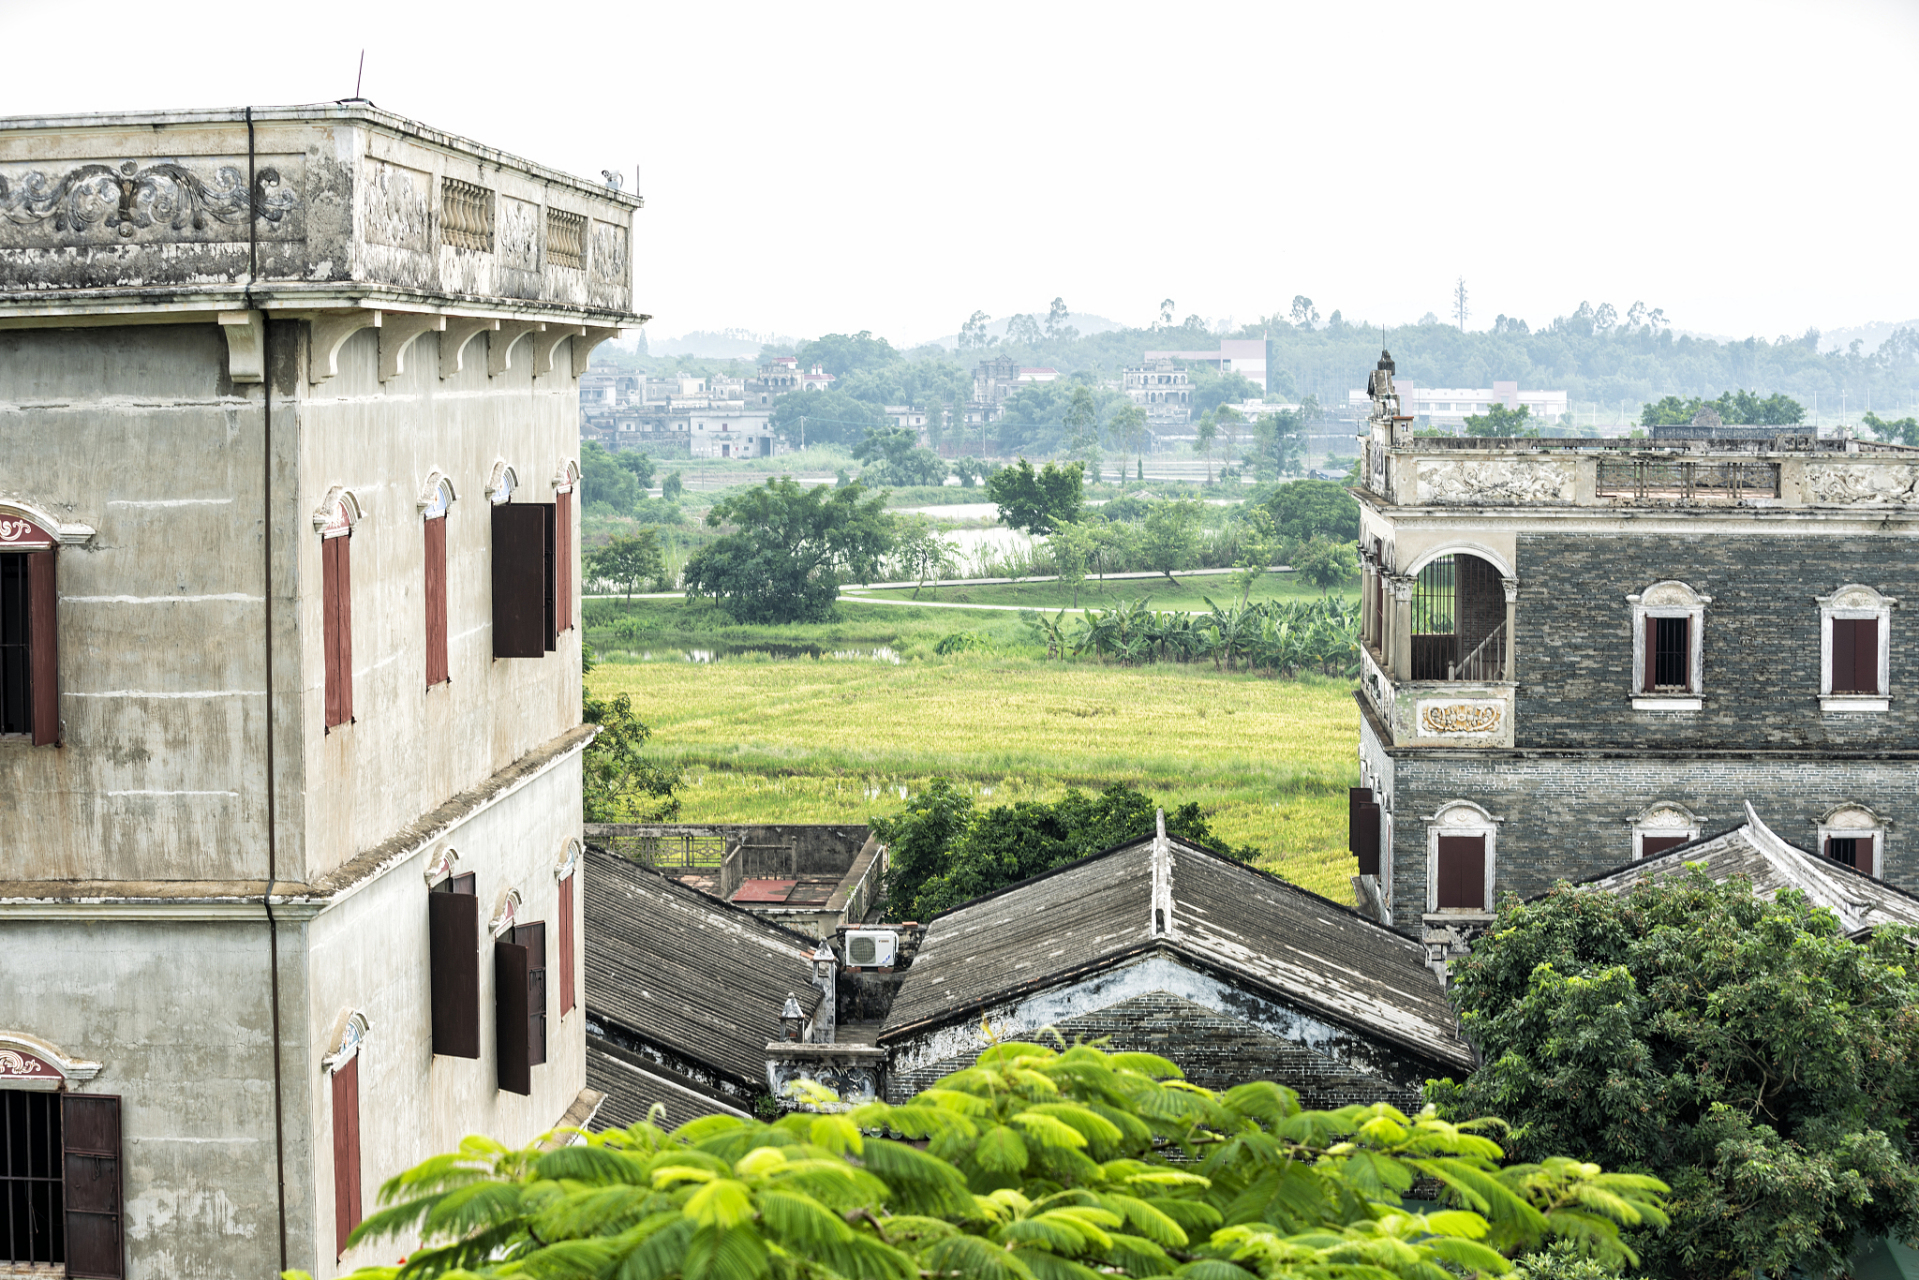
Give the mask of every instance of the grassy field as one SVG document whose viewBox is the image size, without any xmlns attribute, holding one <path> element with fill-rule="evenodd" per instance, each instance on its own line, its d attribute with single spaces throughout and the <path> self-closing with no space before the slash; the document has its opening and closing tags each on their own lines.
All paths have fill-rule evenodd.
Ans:
<svg viewBox="0 0 1919 1280">
<path fill-rule="evenodd" d="M 1078 594 L 1080 608 L 1106 608 L 1144 596 L 1152 609 L 1205 610 L 1207 596 L 1223 607 L 1239 599 L 1229 575 L 1177 576 L 1177 586 L 1163 577 L 1101 580 L 1088 577 Z M 920 601 L 1024 606 L 1029 608 L 1055 610 L 1073 604 L 1073 588 L 1054 582 L 1022 582 L 981 586 L 928 587 L 919 592 Z M 1319 598 L 1319 589 L 1298 582 L 1289 574 L 1268 574 L 1256 581 L 1250 597 L 1252 601 Z M 915 599 L 912 588 L 857 593 L 859 597 Z"/>
<path fill-rule="evenodd" d="M 712 662 L 605 660 L 588 679 L 598 695 L 627 693 L 654 733 L 650 751 L 685 768 L 684 821 L 861 821 L 900 810 L 903 796 L 939 773 L 969 783 L 984 805 L 1056 797 L 1065 790 L 1130 781 L 1169 805 L 1198 800 L 1223 839 L 1267 850 L 1266 867 L 1341 902 L 1349 898 L 1344 789 L 1356 779 L 1357 715 L 1347 683 L 1311 678 L 1293 681 L 1215 674 L 1209 666 L 1130 668 L 1044 661 L 1016 640 L 1017 614 L 985 615 L 983 630 L 1007 633 L 1006 652 L 921 658 L 923 633 L 949 624 L 957 610 L 872 609 L 874 615 L 823 628 L 731 628 L 699 633 L 730 650 L 754 643 L 745 631 L 780 633 L 779 643 L 855 651 L 904 646 L 902 661 L 826 657 L 779 660 L 739 653 Z"/>
</svg>

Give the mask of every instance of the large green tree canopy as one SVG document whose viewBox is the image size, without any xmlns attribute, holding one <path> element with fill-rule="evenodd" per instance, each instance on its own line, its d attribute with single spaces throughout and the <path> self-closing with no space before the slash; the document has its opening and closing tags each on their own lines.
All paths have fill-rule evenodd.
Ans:
<svg viewBox="0 0 1919 1280">
<path fill-rule="evenodd" d="M 705 519 L 710 526 L 733 525 L 733 529 L 692 554 L 682 572 L 688 600 L 712 595 L 733 620 L 746 623 L 817 621 L 829 618 L 842 581 L 870 579 L 893 544 L 893 523 L 884 510 L 885 493 L 870 497 L 861 485 L 802 487 L 790 477 L 780 477 L 714 504 Z"/>
<path fill-rule="evenodd" d="M 1264 502 L 1281 537 L 1293 542 L 1321 538 L 1342 542 L 1357 542 L 1359 530 L 1359 505 L 1342 483 L 1331 481 L 1301 479 L 1277 485 L 1266 493 Z"/>
<path fill-rule="evenodd" d="M 986 496 L 999 507 L 1000 519 L 1010 526 L 1038 535 L 1049 533 L 1058 523 L 1078 521 L 1083 499 L 1083 470 L 1078 462 L 1059 465 L 1049 462 L 1037 471 L 1028 460 L 1021 458 L 1014 464 L 994 472 L 986 481 Z"/>
<path fill-rule="evenodd" d="M 1486 1064 L 1464 1083 L 1431 1085 L 1428 1095 L 1451 1117 L 1497 1114 L 1516 1126 L 1515 1154 L 1574 1153 L 1615 1168 L 1649 1171 L 1673 1186 L 1671 1229 L 1637 1243 L 1652 1274 L 1671 1278 L 1838 1275 L 1858 1233 L 1912 1239 L 1919 1230 L 1919 1171 L 1914 1170 L 1909 1124 L 1919 1097 L 1919 1022 L 1909 943 L 1888 930 L 1862 944 L 1841 937 L 1834 917 L 1789 889 L 1770 902 L 1755 897 L 1744 879 L 1716 885 L 1697 867 L 1683 879 L 1642 885 L 1626 896 L 1561 887 L 1539 902 L 1503 902 L 1496 926 L 1453 969 L 1455 1003 Z"/>
<path fill-rule="evenodd" d="M 1186 1084 L 1174 1064 L 1152 1055 L 1006 1041 L 901 1107 L 877 1102 L 842 1111 L 816 1090 L 817 1112 L 797 1112 L 771 1124 L 731 1117 L 704 1117 L 667 1134 L 646 1121 L 547 1152 L 508 1149 L 478 1137 L 391 1180 L 381 1193 L 388 1206 L 362 1222 L 354 1241 L 426 1237 L 403 1266 L 363 1269 L 364 1280 L 481 1276 L 549 1280 L 1070 1280 L 1164 1276 L 1187 1280 L 1433 1280 L 1507 1273 L 1510 1255 L 1566 1240 L 1608 1262 L 1630 1261 L 1618 1227 L 1662 1220 L 1657 1182 L 1562 1158 L 1508 1167 L 1482 1125 L 1454 1126 L 1427 1112 L 1411 1118 L 1385 1105 L 1306 1113 L 1291 1090 L 1263 1081 L 1216 1093 Z M 1400 1198 L 1421 1180 L 1449 1203 L 1408 1204 Z"/>
</svg>

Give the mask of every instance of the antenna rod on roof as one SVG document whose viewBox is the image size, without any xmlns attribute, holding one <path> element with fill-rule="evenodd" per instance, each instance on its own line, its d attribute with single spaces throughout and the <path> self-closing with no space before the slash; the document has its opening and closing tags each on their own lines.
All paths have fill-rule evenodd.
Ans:
<svg viewBox="0 0 1919 1280">
<path fill-rule="evenodd" d="M 365 51 L 363 47 L 360 53 L 358 69 L 356 73 L 356 83 L 354 99 L 358 101 L 361 97 L 361 90 L 363 78 Z"/>
</svg>

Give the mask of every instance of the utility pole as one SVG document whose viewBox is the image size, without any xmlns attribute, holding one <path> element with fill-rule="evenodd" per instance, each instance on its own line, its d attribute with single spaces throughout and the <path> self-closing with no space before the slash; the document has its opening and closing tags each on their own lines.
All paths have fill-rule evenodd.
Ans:
<svg viewBox="0 0 1919 1280">
<path fill-rule="evenodd" d="M 1468 304 L 1468 293 L 1463 276 L 1459 276 L 1456 283 L 1454 298 L 1454 308 L 1459 329 L 1463 333 L 1469 313 Z"/>
</svg>

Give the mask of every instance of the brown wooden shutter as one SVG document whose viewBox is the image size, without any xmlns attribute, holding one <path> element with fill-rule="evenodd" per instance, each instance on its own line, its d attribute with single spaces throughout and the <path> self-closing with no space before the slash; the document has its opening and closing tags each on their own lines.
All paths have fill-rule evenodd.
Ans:
<svg viewBox="0 0 1919 1280">
<path fill-rule="evenodd" d="M 459 881 L 473 882 L 469 875 L 429 894 L 432 1048 L 434 1054 L 474 1059 L 480 1058 L 479 927 L 479 903 L 471 888 L 463 890 Z"/>
<path fill-rule="evenodd" d="M 1440 909 L 1485 910 L 1484 860 L 1485 850 L 1485 836 L 1442 836 L 1438 838 L 1437 865 L 1436 906 Z"/>
<path fill-rule="evenodd" d="M 543 554 L 544 559 L 542 576 L 544 623 L 544 649 L 549 652 L 555 649 L 559 629 L 558 616 L 558 504 L 541 504 L 545 516 L 542 534 L 544 547 Z"/>
<path fill-rule="evenodd" d="M 29 669 L 30 673 L 32 740 L 34 745 L 57 745 L 60 740 L 57 645 L 57 606 L 55 550 L 48 549 L 25 554 L 28 576 Z"/>
<path fill-rule="evenodd" d="M 357 1076 L 358 1055 L 334 1071 L 332 1077 L 332 1106 L 336 1258 L 344 1253 L 351 1233 L 362 1221 L 359 1116 Z"/>
<path fill-rule="evenodd" d="M 563 1016 L 575 1007 L 575 990 L 574 959 L 576 952 L 575 933 L 575 893 L 576 873 L 571 873 L 559 881 L 558 962 L 559 967 L 560 1009 Z"/>
<path fill-rule="evenodd" d="M 446 562 L 446 517 L 442 516 L 424 521 L 426 679 L 429 688 L 449 679 Z"/>
<path fill-rule="evenodd" d="M 1691 837 L 1682 834 L 1669 836 L 1657 836 L 1645 835 L 1640 838 L 1641 857 L 1650 857 L 1660 852 L 1687 843 Z"/>
<path fill-rule="evenodd" d="M 1878 619 L 1854 620 L 1854 686 L 1857 692 L 1874 694 L 1883 693 L 1879 683 Z M 38 698 L 36 682 L 36 706 Z"/>
<path fill-rule="evenodd" d="M 530 1094 L 529 1010 L 528 1006 L 530 958 L 528 948 L 503 937 L 495 940 L 494 959 L 496 994 L 496 1049 L 498 1084 L 500 1090 L 525 1096 Z"/>
<path fill-rule="evenodd" d="M 67 1094 L 61 1096 L 63 1159 L 64 1222 L 67 1252 L 66 1276 L 110 1279 L 124 1277 L 121 1147 L 121 1100 L 117 1095 Z"/>
<path fill-rule="evenodd" d="M 322 541 L 322 578 L 323 644 L 326 660 L 326 724 L 328 728 L 351 722 L 353 718 L 351 621 L 350 535 L 342 535 Z"/>
<path fill-rule="evenodd" d="M 1361 787 L 1349 789 L 1349 851 L 1357 853 L 1360 847 L 1357 841 L 1358 820 L 1360 805 L 1374 801 L 1373 789 Z"/>
<path fill-rule="evenodd" d="M 1644 665 L 1642 691 L 1646 693 L 1652 693 L 1656 687 L 1657 641 L 1657 619 L 1647 616 L 1644 620 Z"/>
<path fill-rule="evenodd" d="M 1380 804 L 1367 802 L 1360 805 L 1356 837 L 1356 850 L 1359 874 L 1378 877 L 1381 871 L 1382 835 L 1382 810 Z"/>
<path fill-rule="evenodd" d="M 529 1065 L 538 1065 L 547 1062 L 547 983 L 548 963 L 544 923 L 532 922 L 513 929 L 514 941 L 528 950 L 528 1025 L 527 1040 Z"/>
<path fill-rule="evenodd" d="M 545 586 L 547 534 L 547 509 L 541 505 L 510 503 L 492 506 L 492 598 L 494 649 L 495 658 L 539 658 L 546 652 Z"/>
<path fill-rule="evenodd" d="M 1857 622 L 1847 619 L 1833 619 L 1831 625 L 1832 631 L 1831 654 L 1831 688 L 1833 693 L 1847 693 L 1856 691 L 1856 641 L 1854 631 Z"/>
</svg>

